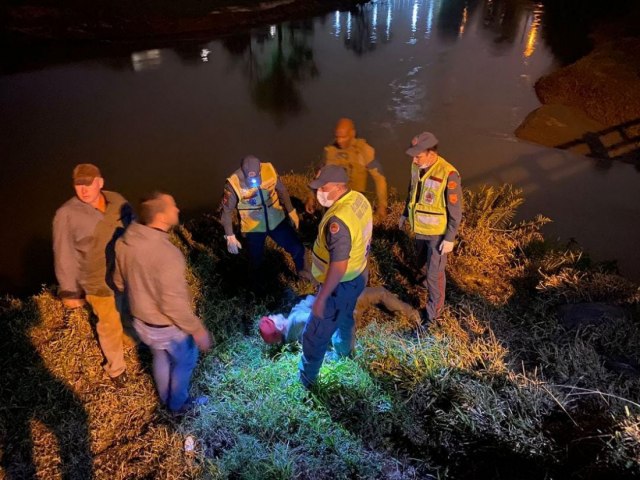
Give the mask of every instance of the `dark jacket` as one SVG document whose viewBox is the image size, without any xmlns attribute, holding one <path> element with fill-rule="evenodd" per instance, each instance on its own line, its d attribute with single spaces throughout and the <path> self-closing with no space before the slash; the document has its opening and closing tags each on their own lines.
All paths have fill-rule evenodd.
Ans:
<svg viewBox="0 0 640 480">
<path fill-rule="evenodd" d="M 115 243 L 134 218 L 133 210 L 125 198 L 116 192 L 102 191 L 106 201 L 106 211 L 103 213 L 75 197 L 63 204 L 56 212 L 53 222 L 53 243 L 55 272 L 60 288 L 60 297 L 65 298 L 80 298 L 85 294 L 101 296 L 110 296 L 114 294 L 111 277 L 115 263 Z"/>
</svg>

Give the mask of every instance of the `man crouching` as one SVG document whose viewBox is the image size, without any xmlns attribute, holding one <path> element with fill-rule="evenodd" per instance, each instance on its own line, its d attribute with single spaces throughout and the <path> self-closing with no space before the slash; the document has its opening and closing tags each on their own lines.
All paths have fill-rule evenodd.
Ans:
<svg viewBox="0 0 640 480">
<path fill-rule="evenodd" d="M 143 342 L 151 349 L 153 356 L 153 374 L 160 400 L 171 412 L 181 413 L 206 402 L 206 397 L 190 398 L 188 393 L 191 376 L 198 357 L 198 349 L 204 352 L 211 348 L 212 341 L 210 333 L 192 310 L 190 294 L 185 276 L 186 265 L 182 252 L 170 242 L 168 231 L 179 223 L 179 210 L 172 195 L 156 192 L 141 202 L 139 223 L 133 223 L 116 245 L 116 269 L 113 281 L 119 290 L 126 290 L 134 320 L 134 327 Z"/>
</svg>

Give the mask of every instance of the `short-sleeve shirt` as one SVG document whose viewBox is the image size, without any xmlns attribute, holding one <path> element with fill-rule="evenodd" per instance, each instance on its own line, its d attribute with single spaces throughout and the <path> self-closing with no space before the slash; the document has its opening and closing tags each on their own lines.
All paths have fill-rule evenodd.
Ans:
<svg viewBox="0 0 640 480">
<path fill-rule="evenodd" d="M 328 221 L 325 228 L 325 234 L 326 242 L 330 257 L 330 262 L 336 262 L 350 259 L 351 247 L 351 237 L 349 229 L 345 223 L 336 216 L 331 216 Z"/>
</svg>

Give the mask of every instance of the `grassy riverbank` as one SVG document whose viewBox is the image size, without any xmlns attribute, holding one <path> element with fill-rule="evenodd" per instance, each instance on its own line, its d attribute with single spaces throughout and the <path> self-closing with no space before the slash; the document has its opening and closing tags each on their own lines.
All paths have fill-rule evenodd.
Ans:
<svg viewBox="0 0 640 480">
<path fill-rule="evenodd" d="M 256 334 L 256 321 L 262 313 L 287 311 L 299 295 L 311 292 L 309 284 L 295 281 L 287 257 L 272 247 L 267 258 L 272 274 L 265 299 L 256 299 L 243 285 L 244 258 L 227 254 L 217 220 L 204 217 L 177 232 L 175 239 L 188 257 L 197 310 L 216 335 L 217 348 L 200 361 L 193 387 L 212 398 L 197 416 L 175 421 L 157 406 L 150 374 L 148 352 L 130 349 L 126 357 L 133 381 L 122 391 L 115 390 L 99 368 L 100 355 L 84 312 L 77 312 L 65 320 L 60 302 L 47 291 L 26 300 L 4 299 L 0 313 L 5 329 L 2 341 L 2 464 L 6 478 L 22 478 L 31 468 L 42 478 L 86 478 L 91 468 L 96 478 L 310 478 L 570 478 L 636 478 L 640 476 L 640 361 L 639 288 L 602 266 L 593 265 L 583 253 L 546 244 L 538 229 L 548 220 L 542 217 L 516 225 L 510 221 L 523 198 L 509 186 L 465 193 L 467 212 L 450 268 L 447 306 L 442 319 L 418 334 L 411 321 L 371 307 L 358 324 L 358 348 L 354 358 L 325 364 L 316 393 L 306 393 L 297 381 L 298 346 L 279 350 L 266 347 Z M 374 229 L 370 284 L 383 285 L 414 306 L 424 306 L 425 291 L 415 285 L 411 241 L 395 227 L 401 206 L 393 202 L 391 218 Z M 564 304 L 605 302 L 610 308 L 607 318 L 571 317 L 558 310 Z M 285 177 L 293 195 L 301 198 L 305 179 L 299 176 Z M 189 433 L 197 439 L 194 453 L 183 454 L 183 438 Z M 306 241 L 311 240 L 314 225 L 308 221 L 302 229 Z"/>
</svg>

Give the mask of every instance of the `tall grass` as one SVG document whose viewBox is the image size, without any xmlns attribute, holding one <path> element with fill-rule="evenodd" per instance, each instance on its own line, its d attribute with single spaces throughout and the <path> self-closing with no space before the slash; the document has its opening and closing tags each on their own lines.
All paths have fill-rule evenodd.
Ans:
<svg viewBox="0 0 640 480">
<path fill-rule="evenodd" d="M 194 381 L 194 392 L 209 394 L 210 402 L 196 414 L 175 422 L 158 409 L 148 369 L 149 354 L 128 352 L 134 382 L 123 392 L 115 392 L 101 374 L 99 353 L 84 314 L 76 313 L 65 323 L 60 303 L 48 292 L 27 301 L 5 300 L 1 316 L 13 334 L 4 338 L 3 349 L 12 352 L 11 337 L 22 330 L 46 367 L 85 407 L 96 478 L 239 478 L 256 479 L 389 478 L 616 478 L 640 476 L 639 324 L 639 287 L 604 267 L 592 264 L 583 252 L 547 244 L 539 231 L 546 218 L 513 224 L 514 213 L 523 200 L 521 192 L 506 186 L 465 193 L 466 212 L 458 244 L 450 263 L 447 305 L 441 318 L 426 329 L 416 329 L 411 320 L 371 307 L 358 318 L 358 342 L 353 359 L 325 362 L 315 391 L 307 392 L 296 379 L 300 349 L 296 344 L 280 349 L 263 345 L 256 332 L 257 319 L 268 312 L 287 312 L 299 296 L 313 291 L 309 284 L 295 280 L 292 262 L 281 250 L 270 244 L 265 262 L 270 273 L 265 296 L 257 297 L 247 289 L 246 259 L 226 253 L 220 225 L 214 217 L 204 217 L 177 231 L 173 239 L 187 257 L 195 307 L 216 337 L 216 348 L 201 359 Z M 417 280 L 412 239 L 395 227 L 402 205 L 393 202 L 389 218 L 375 225 L 371 264 L 371 285 L 384 285 L 415 307 L 425 307 L 426 293 Z M 625 317 L 570 329 L 564 326 L 556 310 L 561 304 L 601 301 L 624 308 Z M 61 461 L 56 445 L 71 437 L 51 435 L 45 424 L 32 427 L 40 442 L 35 450 L 38 472 L 60 472 Z M 58 383 L 44 387 L 40 400 L 56 419 L 64 419 L 68 408 L 55 394 Z M 29 396 L 14 395 L 6 384 L 2 392 L 9 400 L 5 412 L 19 411 Z M 285 176 L 297 201 L 305 194 L 306 177 Z M 181 447 L 185 434 L 197 438 L 195 453 L 185 455 Z M 3 416 L 3 449 L 12 448 L 8 417 Z M 10 380 L 33 392 L 38 389 L 24 375 Z M 305 216 L 303 237 L 313 236 L 314 219 Z M 5 371 L 20 364 L 19 354 L 4 361 Z"/>
</svg>

